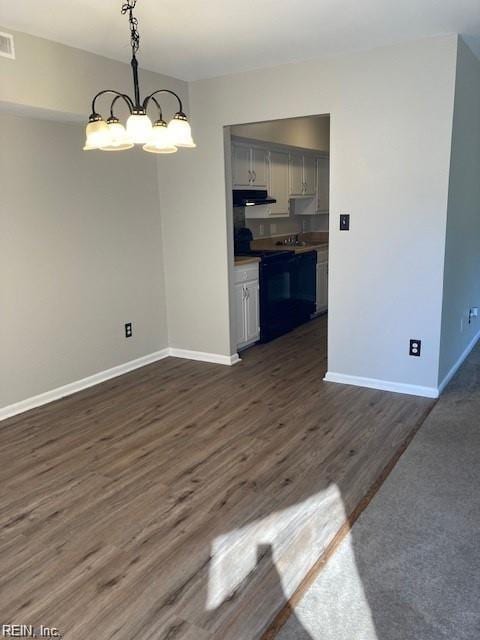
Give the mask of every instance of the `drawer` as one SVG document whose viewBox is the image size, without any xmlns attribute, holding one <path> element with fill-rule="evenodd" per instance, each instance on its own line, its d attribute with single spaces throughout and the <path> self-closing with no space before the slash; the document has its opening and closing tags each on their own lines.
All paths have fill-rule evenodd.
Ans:
<svg viewBox="0 0 480 640">
<path fill-rule="evenodd" d="M 317 250 L 317 263 L 326 262 L 328 262 L 328 250 L 324 249 L 322 250 Z"/>
<path fill-rule="evenodd" d="M 259 275 L 258 267 L 258 263 L 253 263 L 251 264 L 241 265 L 234 267 L 234 283 L 240 283 L 254 280 L 258 280 Z"/>
</svg>

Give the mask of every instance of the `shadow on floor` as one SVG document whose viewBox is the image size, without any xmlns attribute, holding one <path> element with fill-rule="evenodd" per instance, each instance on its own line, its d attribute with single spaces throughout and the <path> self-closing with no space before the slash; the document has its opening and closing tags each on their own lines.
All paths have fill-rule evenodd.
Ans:
<svg viewBox="0 0 480 640">
<path fill-rule="evenodd" d="M 273 556 L 273 550 L 271 545 L 259 545 L 257 552 L 257 557 L 265 563 L 269 572 L 273 577 L 273 585 L 271 588 L 272 593 L 276 592 L 276 596 L 279 602 L 284 601 L 285 603 L 283 608 L 285 615 L 288 615 L 288 621 L 289 631 L 296 640 L 314 640 L 304 627 L 299 619 L 296 615 L 294 610 L 285 599 L 281 577 L 276 567 Z"/>
</svg>

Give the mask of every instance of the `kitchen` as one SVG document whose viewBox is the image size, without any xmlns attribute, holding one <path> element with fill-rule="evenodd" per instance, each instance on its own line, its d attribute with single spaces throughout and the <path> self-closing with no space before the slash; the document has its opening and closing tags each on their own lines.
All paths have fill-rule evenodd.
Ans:
<svg viewBox="0 0 480 640">
<path fill-rule="evenodd" d="M 267 342 L 291 331 L 302 324 L 320 316 L 325 324 L 328 310 L 328 235 L 329 213 L 329 148 L 330 116 L 310 116 L 230 127 L 234 247 L 233 294 L 235 315 L 234 322 L 237 350 L 241 351 L 259 342 Z"/>
</svg>

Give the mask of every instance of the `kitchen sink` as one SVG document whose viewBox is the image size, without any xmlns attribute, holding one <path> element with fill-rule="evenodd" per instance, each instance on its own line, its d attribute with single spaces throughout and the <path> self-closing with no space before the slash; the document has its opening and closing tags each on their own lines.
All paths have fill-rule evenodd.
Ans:
<svg viewBox="0 0 480 640">
<path fill-rule="evenodd" d="M 294 241 L 280 242 L 280 241 L 275 244 L 279 246 L 296 247 L 304 247 L 308 245 L 308 243 L 304 241 Z"/>
</svg>

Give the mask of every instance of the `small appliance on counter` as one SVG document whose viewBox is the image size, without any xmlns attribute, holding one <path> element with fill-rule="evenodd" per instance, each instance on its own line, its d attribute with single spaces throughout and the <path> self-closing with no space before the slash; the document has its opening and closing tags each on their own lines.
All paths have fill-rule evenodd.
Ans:
<svg viewBox="0 0 480 640">
<path fill-rule="evenodd" d="M 253 239 L 253 235 L 250 229 L 245 227 L 241 227 L 235 231 L 234 238 L 234 251 L 235 255 L 249 255 L 251 250 L 250 248 L 250 244 Z"/>
<path fill-rule="evenodd" d="M 298 254 L 291 250 L 282 249 L 262 250 L 251 250 L 250 245 L 253 235 L 250 229 L 243 227 L 235 232 L 235 255 L 255 256 L 260 258 L 259 270 L 260 316 L 260 342 L 267 342 L 288 332 L 310 319 L 316 308 L 316 272 L 317 252 L 314 250 Z"/>
</svg>

